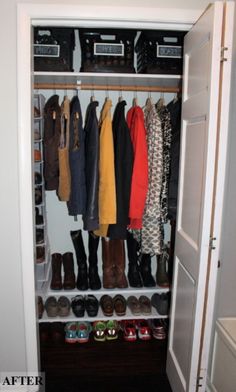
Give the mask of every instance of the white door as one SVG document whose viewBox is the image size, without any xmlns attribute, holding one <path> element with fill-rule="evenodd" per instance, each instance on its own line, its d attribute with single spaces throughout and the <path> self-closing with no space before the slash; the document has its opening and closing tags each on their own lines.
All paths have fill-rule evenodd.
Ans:
<svg viewBox="0 0 236 392">
<path fill-rule="evenodd" d="M 167 359 L 167 373 L 174 392 L 195 392 L 197 388 L 198 361 L 200 350 L 201 334 L 208 263 L 211 251 L 209 246 L 213 198 L 217 133 L 220 73 L 221 41 L 223 18 L 223 2 L 217 2 L 209 6 L 185 38 L 184 47 L 184 72 L 181 149 L 178 212 L 175 253 L 175 262 L 170 319 L 170 326 Z"/>
</svg>

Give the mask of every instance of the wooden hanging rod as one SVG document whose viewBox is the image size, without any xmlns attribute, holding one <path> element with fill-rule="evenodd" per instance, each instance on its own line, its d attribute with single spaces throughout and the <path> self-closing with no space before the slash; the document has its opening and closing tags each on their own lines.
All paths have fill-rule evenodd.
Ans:
<svg viewBox="0 0 236 392">
<path fill-rule="evenodd" d="M 152 86 L 137 86 L 133 85 L 127 86 L 128 85 L 123 86 L 117 85 L 106 85 L 84 84 L 77 84 L 61 83 L 57 84 L 53 83 L 35 83 L 34 86 L 35 89 L 66 90 L 89 90 L 94 91 L 92 90 L 124 91 L 128 91 L 151 92 L 158 92 L 177 93 L 181 92 L 181 88 L 179 87 Z"/>
</svg>

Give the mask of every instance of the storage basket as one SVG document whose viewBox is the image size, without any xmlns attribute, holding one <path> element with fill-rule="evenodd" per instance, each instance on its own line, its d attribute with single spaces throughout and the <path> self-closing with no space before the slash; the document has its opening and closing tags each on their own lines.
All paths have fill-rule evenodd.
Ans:
<svg viewBox="0 0 236 392">
<path fill-rule="evenodd" d="M 178 75 L 182 74 L 183 52 L 183 39 L 186 32 L 178 31 L 159 31 L 161 30 L 153 31 L 148 30 L 146 31 L 142 31 L 138 40 L 135 46 L 135 51 L 137 54 L 137 73 L 164 74 L 174 74 Z"/>
<path fill-rule="evenodd" d="M 70 28 L 62 28 L 40 27 L 34 27 L 34 70 L 37 71 L 73 72 L 73 51 L 75 46 L 74 29 Z"/>
<path fill-rule="evenodd" d="M 136 35 L 136 31 L 130 30 L 90 29 L 80 29 L 79 32 L 82 56 L 81 67 L 81 72 L 110 72 L 133 73 L 135 72 L 134 63 L 134 40 Z"/>
</svg>

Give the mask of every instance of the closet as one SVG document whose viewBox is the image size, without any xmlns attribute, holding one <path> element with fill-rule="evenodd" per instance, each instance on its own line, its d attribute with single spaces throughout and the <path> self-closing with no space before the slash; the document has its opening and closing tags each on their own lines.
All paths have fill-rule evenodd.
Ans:
<svg viewBox="0 0 236 392">
<path fill-rule="evenodd" d="M 170 325 L 168 347 L 167 373 L 173 390 L 177 392 L 184 391 L 203 390 L 206 380 L 210 329 L 203 322 L 206 315 L 212 317 L 213 298 L 204 294 L 215 287 L 214 282 L 217 267 L 212 268 L 212 262 L 217 256 L 217 239 L 220 234 L 220 206 L 222 202 L 222 179 L 217 182 L 215 162 L 215 154 L 225 154 L 224 149 L 219 148 L 219 139 L 222 135 L 222 123 L 218 122 L 216 114 L 219 107 L 219 93 L 226 94 L 225 85 L 218 82 L 230 71 L 231 36 L 229 31 L 222 35 L 223 15 L 223 3 L 217 2 L 208 9 L 185 38 L 184 71 L 181 157 L 178 219 L 177 223 L 173 286 L 172 291 L 171 321 Z M 164 91 L 167 102 L 174 98 L 175 89 L 179 84 L 180 77 L 160 77 L 156 75 L 107 75 L 45 74 L 35 73 L 34 77 L 35 89 L 34 94 L 37 99 L 42 92 L 46 99 L 56 90 L 58 84 L 62 84 L 62 96 L 65 92 L 73 96 L 78 80 L 82 88 L 78 92 L 80 101 L 88 105 L 93 88 L 97 101 L 102 102 L 108 91 L 110 96 L 114 86 L 115 93 L 113 100 L 115 105 L 121 91 L 124 99 L 131 104 L 130 86 L 138 86 L 132 90 L 137 91 L 138 99 L 142 102 L 150 91 L 153 99 L 157 100 L 159 95 L 155 90 Z M 66 231 L 65 211 L 53 194 L 46 194 L 46 206 L 48 233 L 50 240 L 51 252 L 68 250 L 68 237 L 65 232 L 78 227 L 78 222 L 70 222 Z M 224 51 L 219 49 L 223 46 L 228 46 L 227 65 L 224 59 Z M 63 234 L 57 235 L 55 227 L 60 228 L 63 222 Z M 231 20 L 230 15 L 226 11 L 223 18 Z M 98 92 L 94 86 L 99 84 L 102 91 Z M 150 296 L 153 291 L 145 289 L 145 293 Z M 88 92 L 83 91 L 83 85 L 88 87 Z M 102 291 L 95 293 L 100 296 Z M 147 93 L 140 93 L 144 89 Z M 212 210 L 213 203 L 216 207 Z"/>
</svg>

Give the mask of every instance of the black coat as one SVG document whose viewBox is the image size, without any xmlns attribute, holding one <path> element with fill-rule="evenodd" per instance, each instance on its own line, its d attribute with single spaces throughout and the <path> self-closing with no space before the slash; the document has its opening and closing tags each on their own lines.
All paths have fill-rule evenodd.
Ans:
<svg viewBox="0 0 236 392">
<path fill-rule="evenodd" d="M 94 101 L 89 104 L 87 110 L 84 130 L 85 134 L 85 173 L 87 194 L 86 201 L 86 206 L 85 211 L 83 215 L 84 226 L 84 230 L 92 231 L 99 228 L 98 205 L 98 196 L 99 174 L 99 134 L 98 121 L 96 112 L 96 108 L 98 105 L 98 101 Z"/>
<path fill-rule="evenodd" d="M 81 109 L 79 100 L 77 96 L 72 98 L 70 105 L 70 116 L 69 151 L 69 160 L 71 176 L 71 189 L 70 198 L 67 203 L 69 215 L 74 216 L 82 214 L 85 212 L 86 196 L 85 171 L 84 131 L 82 124 L 83 123 Z"/>
<path fill-rule="evenodd" d="M 59 105 L 59 95 L 52 95 L 48 100 L 45 105 L 44 110 L 44 170 L 45 190 L 57 190 L 59 182 L 59 165 L 58 150 L 60 138 L 61 124 L 61 108 Z"/>
<path fill-rule="evenodd" d="M 129 212 L 130 194 L 133 164 L 133 148 L 129 129 L 125 119 L 125 108 L 126 102 L 122 101 L 117 104 L 114 112 L 112 125 L 114 145 L 115 167 L 116 189 L 117 211 L 117 223 L 115 224 L 109 225 L 108 236 L 112 239 L 126 239 L 126 229 L 129 222 L 129 218 L 128 216 Z"/>
</svg>

